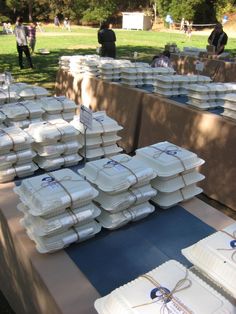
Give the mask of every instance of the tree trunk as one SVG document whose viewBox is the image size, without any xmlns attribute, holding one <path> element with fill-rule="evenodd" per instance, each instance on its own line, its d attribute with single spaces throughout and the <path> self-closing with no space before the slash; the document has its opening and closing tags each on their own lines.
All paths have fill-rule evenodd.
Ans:
<svg viewBox="0 0 236 314">
<path fill-rule="evenodd" d="M 33 0 L 29 0 L 28 3 L 28 7 L 29 21 L 32 22 L 33 20 L 32 14 L 33 10 Z"/>
</svg>

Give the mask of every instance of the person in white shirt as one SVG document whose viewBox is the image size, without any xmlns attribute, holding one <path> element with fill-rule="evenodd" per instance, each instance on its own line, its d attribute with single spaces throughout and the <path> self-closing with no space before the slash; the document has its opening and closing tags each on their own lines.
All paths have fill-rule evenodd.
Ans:
<svg viewBox="0 0 236 314">
<path fill-rule="evenodd" d="M 14 29 L 14 33 L 16 37 L 17 48 L 19 61 L 19 65 L 22 70 L 24 68 L 23 61 L 23 51 L 27 59 L 28 63 L 31 68 L 33 68 L 33 66 L 29 49 L 27 39 L 28 34 L 28 30 L 26 26 L 23 25 L 23 19 L 22 17 L 18 17 L 16 21 L 16 25 Z"/>
</svg>

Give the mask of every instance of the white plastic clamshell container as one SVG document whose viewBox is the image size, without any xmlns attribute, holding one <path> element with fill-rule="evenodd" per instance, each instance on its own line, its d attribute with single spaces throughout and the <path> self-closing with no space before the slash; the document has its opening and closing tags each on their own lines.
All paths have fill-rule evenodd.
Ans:
<svg viewBox="0 0 236 314">
<path fill-rule="evenodd" d="M 17 208 L 21 211 L 25 213 L 25 217 L 21 219 L 22 225 L 28 226 L 28 229 L 32 231 L 36 236 L 44 236 L 49 235 L 67 230 L 74 225 L 82 225 L 91 221 L 95 218 L 100 215 L 101 211 L 98 207 L 96 207 L 91 201 L 90 204 L 84 206 L 79 208 L 73 209 L 68 209 L 64 212 L 58 215 L 49 218 L 45 216 L 41 217 L 32 216 L 29 212 L 29 208 L 22 203 L 18 204 Z"/>
<path fill-rule="evenodd" d="M 111 194 L 115 194 L 126 190 L 130 187 L 138 187 L 149 183 L 151 179 L 155 178 L 155 174 L 152 168 L 148 168 L 142 161 L 135 159 L 125 154 L 121 154 L 111 157 L 113 158 L 106 158 L 94 161 L 88 162 L 83 169 L 78 170 L 80 174 L 81 174 L 87 178 L 87 180 L 95 184 L 103 191 Z"/>
<path fill-rule="evenodd" d="M 115 195 L 111 195 L 101 191 L 99 191 L 99 195 L 96 197 L 94 201 L 100 205 L 103 209 L 112 213 L 114 213 L 119 212 L 128 208 L 131 206 L 133 206 L 146 202 L 156 195 L 157 191 L 156 190 L 152 188 L 150 184 L 137 188 L 131 188 L 124 192 Z"/>
<path fill-rule="evenodd" d="M 58 169 L 59 168 L 62 166 L 68 167 L 70 166 L 77 165 L 82 159 L 82 157 L 78 154 L 74 154 L 70 155 L 62 155 L 58 157 L 54 157 L 50 158 L 42 157 L 37 155 L 34 159 L 34 160 L 38 165 L 41 169 L 44 169 L 49 171 Z"/>
<path fill-rule="evenodd" d="M 99 314 L 142 314 L 165 313 L 188 314 L 192 313 L 201 314 L 231 314 L 235 313 L 235 307 L 227 300 L 210 286 L 181 264 L 174 260 L 169 260 L 160 266 L 140 277 L 116 289 L 106 296 L 95 301 L 95 308 Z M 177 289 L 165 304 L 160 296 L 167 296 L 186 275 L 188 280 L 180 287 L 184 289 Z M 159 290 L 160 285 L 165 292 L 165 294 Z M 153 280 L 156 284 L 151 282 Z M 187 285 L 191 283 L 189 287 Z"/>
<path fill-rule="evenodd" d="M 39 102 L 40 103 L 42 108 L 48 113 L 55 114 L 55 113 L 70 112 L 75 112 L 75 111 L 77 108 L 77 106 L 74 101 L 73 101 L 69 99 L 64 96 L 61 96 L 57 97 L 45 97 L 40 99 Z"/>
<path fill-rule="evenodd" d="M 201 271 L 216 282 L 220 286 L 233 296 L 236 299 L 236 253 L 234 254 L 236 250 L 236 223 L 229 226 L 221 231 L 219 231 L 207 237 L 193 245 L 182 250 L 182 254 Z"/>
<path fill-rule="evenodd" d="M 103 210 L 102 210 L 101 214 L 97 218 L 97 219 L 102 226 L 103 228 L 110 229 L 116 229 L 121 227 L 131 221 L 136 221 L 140 220 L 144 218 L 150 214 L 155 211 L 155 207 L 148 202 L 145 202 L 138 205 L 130 207 L 127 209 L 120 212 L 115 213 L 111 213 L 107 211 Z"/>
<path fill-rule="evenodd" d="M 77 153 L 78 151 L 82 146 L 79 141 L 75 140 L 74 141 L 60 142 L 55 143 L 51 145 L 43 145 L 39 143 L 35 143 L 32 145 L 34 150 L 36 150 L 38 154 L 39 155 L 45 157 L 57 157 L 61 155 L 61 154 L 65 154 L 67 155 Z"/>
<path fill-rule="evenodd" d="M 64 211 L 67 207 L 76 208 L 87 204 L 98 195 L 98 191 L 94 188 L 78 174 L 69 169 L 63 169 L 50 173 L 48 173 L 23 180 L 20 186 L 13 189 L 19 195 L 22 202 L 29 207 L 29 213 L 35 216 L 39 216 L 52 213 L 56 214 Z"/>
<path fill-rule="evenodd" d="M 79 133 L 74 127 L 64 120 L 62 119 L 57 119 L 49 122 L 41 122 L 30 125 L 28 129 L 26 131 L 34 138 L 35 142 L 44 143 L 52 143 L 59 141 L 63 141 L 71 139 L 74 139 Z"/>
<path fill-rule="evenodd" d="M 13 165 L 19 165 L 28 163 L 32 161 L 32 160 L 34 156 L 35 158 L 36 154 L 33 150 L 29 149 L 20 151 L 17 152 L 11 151 L 2 155 L 0 155 L 0 170 L 6 169 L 11 167 Z"/>
<path fill-rule="evenodd" d="M 102 133 L 115 133 L 115 134 L 119 131 L 123 129 L 123 127 L 119 125 L 118 124 L 115 120 L 106 115 L 106 111 L 97 111 L 99 112 L 94 112 L 93 115 L 92 129 L 87 129 L 86 135 L 88 138 Z M 84 126 L 80 121 L 80 115 L 75 115 L 73 121 L 70 122 L 71 126 L 72 125 L 83 134 L 84 134 Z"/>
<path fill-rule="evenodd" d="M 10 168 L 4 170 L 0 170 L 0 182 L 6 182 L 11 181 L 17 176 L 21 178 L 22 177 L 33 175 L 36 170 L 38 170 L 38 166 L 34 163 L 32 162 L 24 164 L 11 166 Z"/>
<path fill-rule="evenodd" d="M 116 155 L 124 150 L 123 149 L 115 144 L 115 145 L 106 146 L 102 146 L 93 148 L 91 148 L 88 146 L 86 150 L 86 159 L 89 161 L 95 160 L 100 158 L 104 156 L 107 157 L 115 155 Z M 84 147 L 78 151 L 83 157 L 85 157 L 85 149 Z"/>
<path fill-rule="evenodd" d="M 136 154 L 134 158 L 143 162 L 149 167 L 153 168 L 157 176 L 164 177 L 168 177 L 182 172 L 191 169 L 198 167 L 204 163 L 204 160 L 199 158 L 196 154 L 185 149 L 175 145 L 167 141 L 161 142 L 153 145 L 142 148 L 136 150 Z"/>
<path fill-rule="evenodd" d="M 11 150 L 16 151 L 20 150 L 29 149 L 31 148 L 31 144 L 33 141 L 33 139 L 28 133 L 21 129 L 16 127 L 10 127 L 8 128 L 1 128 L 0 131 L 0 150 L 1 154 L 7 153 Z"/>
<path fill-rule="evenodd" d="M 196 183 L 204 179 L 206 177 L 195 170 L 188 170 L 177 175 L 163 178 L 164 177 L 157 177 L 151 181 L 151 186 L 161 192 L 168 193 L 170 193 L 189 185 Z"/>
<path fill-rule="evenodd" d="M 27 233 L 31 240 L 33 240 L 36 244 L 36 248 L 39 253 L 51 253 L 69 246 L 72 242 L 81 242 L 86 240 L 94 236 L 101 231 L 101 227 L 96 221 L 92 221 L 88 223 L 81 225 L 76 225 L 66 231 L 49 236 L 40 237 L 35 235 L 31 230 L 29 230 L 27 225 L 23 226 L 26 228 Z"/>
<path fill-rule="evenodd" d="M 32 101 L 21 101 L 23 102 L 19 102 L 7 104 L 3 107 L 2 111 L 7 117 L 9 119 L 16 121 L 24 120 L 28 118 L 31 119 L 36 119 L 41 117 L 44 111 L 41 108 L 36 102 Z"/>
<path fill-rule="evenodd" d="M 182 201 L 185 201 L 190 199 L 199 194 L 203 191 L 200 187 L 198 187 L 194 184 L 185 187 L 176 191 L 169 193 L 158 192 L 157 196 L 153 197 L 151 200 L 162 208 L 165 209 L 175 205 Z"/>
</svg>

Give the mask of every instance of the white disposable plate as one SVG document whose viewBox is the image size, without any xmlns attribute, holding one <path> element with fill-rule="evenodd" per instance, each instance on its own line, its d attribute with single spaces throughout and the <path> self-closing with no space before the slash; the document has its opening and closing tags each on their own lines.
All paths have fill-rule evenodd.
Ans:
<svg viewBox="0 0 236 314">
<path fill-rule="evenodd" d="M 31 144 L 33 141 L 32 137 L 26 132 L 16 127 L 10 127 L 6 128 L 1 128 L 0 131 L 0 150 L 1 154 L 3 154 L 10 151 L 11 150 L 15 151 L 27 149 L 31 148 Z"/>
<path fill-rule="evenodd" d="M 148 202 L 147 202 L 134 206 L 130 207 L 127 209 L 120 212 L 115 213 L 111 213 L 107 211 L 103 210 L 102 210 L 101 214 L 97 218 L 97 219 L 103 228 L 110 229 L 116 229 L 121 227 L 131 221 L 137 221 L 144 218 L 153 212 L 154 212 L 155 208 L 155 207 Z"/>
<path fill-rule="evenodd" d="M 136 150 L 136 154 L 134 158 L 145 163 L 148 167 L 152 167 L 157 176 L 162 177 L 168 177 L 182 172 L 191 169 L 201 166 L 205 161 L 201 159 L 194 153 L 171 143 L 167 141 L 161 142 L 153 145 L 142 148 Z"/>
<path fill-rule="evenodd" d="M 62 119 L 56 119 L 58 120 L 53 120 L 49 122 L 41 122 L 30 125 L 27 131 L 30 135 L 34 138 L 35 142 L 43 143 L 47 143 L 59 141 L 63 141 L 75 138 L 79 133 L 74 127 L 64 120 Z"/>
<path fill-rule="evenodd" d="M 35 163 L 31 162 L 26 164 L 16 165 L 4 170 L 0 170 L 0 182 L 7 182 L 11 181 L 16 177 L 23 177 L 33 175 L 36 170 L 38 169 L 38 167 Z"/>
<path fill-rule="evenodd" d="M 123 129 L 123 127 L 119 125 L 118 124 L 115 120 L 107 116 L 105 111 L 100 111 L 93 113 L 93 116 L 92 129 L 87 129 L 86 133 L 87 137 L 93 136 L 93 135 L 97 134 L 101 134 L 113 132 L 117 132 Z M 75 116 L 72 122 L 69 123 L 72 125 L 83 134 L 84 134 L 84 126 L 80 121 L 80 116 L 79 115 Z"/>
<path fill-rule="evenodd" d="M 13 167 L 11 166 L 18 164 L 16 165 L 26 164 L 32 162 L 33 157 L 37 156 L 36 155 L 36 154 L 33 150 L 29 149 L 26 150 L 19 151 L 17 152 L 11 151 L 2 155 L 0 155 L 0 170 L 2 170 Z"/>
<path fill-rule="evenodd" d="M 77 165 L 82 159 L 82 157 L 78 154 L 73 154 L 69 155 L 62 155 L 58 157 L 46 158 L 47 157 L 36 156 L 34 159 L 35 163 L 42 169 L 44 169 L 48 171 L 55 170 L 61 167 L 62 166 L 68 167 L 70 166 Z"/>
<path fill-rule="evenodd" d="M 159 206 L 164 209 L 171 207 L 179 203 L 180 202 L 188 200 L 199 194 L 203 191 L 200 187 L 198 187 L 194 184 L 192 184 L 176 191 L 170 193 L 166 193 L 160 192 L 158 190 L 157 196 L 153 197 L 152 200 L 155 203 Z"/>
<path fill-rule="evenodd" d="M 73 141 L 64 142 L 60 142 L 50 145 L 43 145 L 39 143 L 35 143 L 32 145 L 33 149 L 37 152 L 37 154 L 43 157 L 57 157 L 63 154 L 64 154 L 68 155 L 77 153 L 78 151 L 82 146 L 82 145 L 79 141 L 75 140 Z"/>
<path fill-rule="evenodd" d="M 79 175 L 69 169 L 62 169 L 51 173 L 48 173 L 23 180 L 20 186 L 14 188 L 14 191 L 19 195 L 22 202 L 30 208 L 29 213 L 35 216 L 45 215 L 57 211 L 63 210 L 68 207 L 75 208 L 88 204 L 90 201 L 98 195 L 97 190 L 93 187 Z"/>
<path fill-rule="evenodd" d="M 157 191 L 156 190 L 152 188 L 150 184 L 137 188 L 132 188 L 127 190 L 127 191 L 114 195 L 110 195 L 106 193 L 99 190 L 99 194 L 95 199 L 94 201 L 100 205 L 103 209 L 112 213 L 115 213 L 126 209 L 132 206 L 138 205 L 138 204 L 146 202 L 156 195 Z"/>
<path fill-rule="evenodd" d="M 30 215 L 28 212 L 29 209 L 22 203 L 18 204 L 17 208 L 21 211 L 25 213 L 25 215 L 21 222 L 23 226 L 27 226 L 27 228 L 37 236 L 43 236 L 52 235 L 59 232 L 62 232 L 69 229 L 71 226 L 75 225 L 79 226 L 87 223 L 91 221 L 95 218 L 100 215 L 101 211 L 98 207 L 96 207 L 92 202 L 85 206 L 79 208 L 73 209 L 66 209 L 64 212 L 50 218 L 46 217 L 38 217 Z"/>
<path fill-rule="evenodd" d="M 125 154 L 121 154 L 110 158 L 106 158 L 94 161 L 88 162 L 83 169 L 79 170 L 78 169 L 79 173 L 86 177 L 89 181 L 98 186 L 102 191 L 114 194 L 124 191 L 131 187 L 136 187 L 144 185 L 149 183 L 151 179 L 155 178 L 155 174 L 152 168 L 148 167 L 141 161 L 133 158 Z"/>
<path fill-rule="evenodd" d="M 71 228 L 66 231 L 51 236 L 39 237 L 34 234 L 34 233 L 27 229 L 25 225 L 28 236 L 36 243 L 36 248 L 39 253 L 51 253 L 64 248 L 68 246 L 74 242 L 81 242 L 86 240 L 94 236 L 101 231 L 101 227 L 95 220 L 86 224 L 77 226 L 76 225 L 72 228 Z"/>
<path fill-rule="evenodd" d="M 192 263 L 208 276 L 212 279 L 219 285 L 223 288 L 235 298 L 236 298 L 236 253 L 234 254 L 236 246 L 236 222 L 226 228 L 211 235 L 191 246 L 182 250 L 183 255 Z"/>
<path fill-rule="evenodd" d="M 203 180 L 205 176 L 197 172 L 197 170 L 193 170 L 193 171 L 190 170 L 185 173 L 179 174 L 175 176 L 167 177 L 165 178 L 157 177 L 151 181 L 151 186 L 161 192 L 168 193 L 170 193 L 189 185 L 196 183 Z"/>
<path fill-rule="evenodd" d="M 95 301 L 95 308 L 99 314 L 142 314 L 165 313 L 176 313 L 186 314 L 190 313 L 203 314 L 231 314 L 235 313 L 235 307 L 227 300 L 201 279 L 178 262 L 174 260 L 170 260 L 160 266 L 149 272 L 145 276 L 141 276 L 134 280 L 116 289 L 106 296 Z M 167 297 L 168 293 L 174 289 L 177 289 L 171 296 L 169 301 Z M 167 303 L 164 303 L 160 296 L 166 295 Z M 165 294 L 158 289 L 160 285 L 165 292 Z M 182 286 L 180 281 L 187 278 L 182 284 Z M 180 287 L 176 288 L 178 282 Z"/>
</svg>

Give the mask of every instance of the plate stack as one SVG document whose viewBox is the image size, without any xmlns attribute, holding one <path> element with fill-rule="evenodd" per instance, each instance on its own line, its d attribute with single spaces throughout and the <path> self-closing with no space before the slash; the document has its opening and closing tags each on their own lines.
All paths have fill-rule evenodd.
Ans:
<svg viewBox="0 0 236 314">
<path fill-rule="evenodd" d="M 15 126 L 24 129 L 28 127 L 31 123 L 34 123 L 42 121 L 42 116 L 44 111 L 39 104 L 34 101 L 28 100 L 29 101 L 25 101 L 7 104 L 3 106 L 2 111 L 4 113 L 7 118 L 4 123 L 8 126 Z"/>
<path fill-rule="evenodd" d="M 133 87 L 137 86 L 138 84 L 138 80 L 136 67 L 135 66 L 129 67 L 122 67 L 121 70 L 121 84 L 127 85 Z"/>
<path fill-rule="evenodd" d="M 19 128 L 15 127 L 10 127 L 8 128 L 0 128 L 0 182 L 7 182 L 12 180 L 16 177 L 24 177 L 32 174 L 38 169 L 37 165 L 32 162 L 33 157 L 36 155 L 32 150 L 31 147 L 33 140 L 29 134 Z"/>
<path fill-rule="evenodd" d="M 226 313 L 231 314 L 235 313 L 235 307 L 225 298 L 191 271 L 186 269 L 182 264 L 174 260 L 170 260 L 160 266 L 130 282 L 116 289 L 106 296 L 95 301 L 95 308 L 99 314 L 142 314 L 165 313 L 176 313 L 187 314 L 194 313 L 198 314 L 221 313 Z"/>
<path fill-rule="evenodd" d="M 209 84 L 192 84 L 186 87 L 188 99 L 188 104 L 199 109 L 206 110 L 210 108 L 214 108 L 222 106 L 224 106 L 224 100 L 226 95 L 227 97 L 227 94 L 232 93 L 236 91 L 236 84 L 230 83 L 211 83 Z"/>
<path fill-rule="evenodd" d="M 235 120 L 236 118 L 236 93 L 228 93 L 230 94 L 226 94 L 223 98 L 223 102 L 224 102 L 223 106 L 224 108 L 224 112 L 221 114 L 227 117 L 231 118 Z"/>
<path fill-rule="evenodd" d="M 154 145 L 142 148 L 136 150 L 136 154 L 134 158 L 142 162 L 147 166 L 152 168 L 156 174 L 156 178 L 150 182 L 152 187 L 157 190 L 157 195 L 151 199 L 162 208 L 169 208 L 181 202 L 192 198 L 203 191 L 201 188 L 197 187 L 196 183 L 206 178 L 198 172 L 197 167 L 201 166 L 204 162 L 204 160 L 200 159 L 196 154 L 166 141 L 165 142 L 161 142 Z"/>
<path fill-rule="evenodd" d="M 122 138 L 117 136 L 117 132 L 123 129 L 116 121 L 111 118 L 107 116 L 105 111 L 100 111 L 93 113 L 92 129 L 87 129 L 86 134 L 86 152 L 84 147 L 78 152 L 84 157 L 89 161 L 94 160 L 101 158 L 105 156 L 112 156 L 117 154 L 123 150 L 115 143 Z M 73 120 L 70 124 L 74 127 L 80 132 L 79 136 L 79 140 L 84 146 L 85 142 L 85 132 L 84 125 L 80 121 L 80 116 L 75 116 Z"/>
<path fill-rule="evenodd" d="M 113 80 L 113 75 L 114 65 L 115 64 L 106 62 L 102 62 L 100 63 L 102 64 L 98 65 L 99 73 L 99 77 L 104 80 L 111 81 Z"/>
<path fill-rule="evenodd" d="M 226 228 L 211 235 L 191 246 L 182 250 L 183 255 L 206 276 L 232 296 L 236 300 L 236 222 Z"/>
<path fill-rule="evenodd" d="M 28 236 L 36 243 L 37 250 L 41 253 L 49 253 L 63 248 L 74 242 L 80 242 L 92 237 L 101 230 L 100 226 L 94 219 L 100 214 L 100 210 L 96 207 L 92 201 L 98 193 L 89 183 L 76 173 L 69 169 L 64 169 L 54 172 L 45 174 L 28 179 L 23 180 L 20 186 L 13 189 L 20 197 L 21 202 L 17 208 L 24 213 L 24 217 L 21 221 L 22 225 L 26 228 Z"/>
<path fill-rule="evenodd" d="M 15 84 L 11 84 L 9 87 L 10 92 L 16 93 L 17 97 L 22 101 L 23 100 L 30 100 L 39 98 L 44 97 L 49 95 L 49 93 L 45 88 L 37 86 L 31 85 L 24 83 L 13 83 Z M 7 87 L 5 87 L 5 92 L 7 92 Z"/>
<path fill-rule="evenodd" d="M 74 101 L 71 100 L 64 96 L 61 96 L 57 97 L 47 97 L 41 98 L 38 102 L 44 111 L 43 118 L 46 121 L 50 121 L 56 119 L 63 119 L 68 122 L 69 122 L 74 119 L 73 118 L 76 112 L 77 106 Z"/>
<path fill-rule="evenodd" d="M 100 159 L 100 160 L 88 162 L 83 169 L 79 170 L 80 174 L 86 177 L 88 181 L 95 185 L 99 192 L 98 196 L 95 200 L 103 211 L 97 219 L 104 228 L 111 229 L 116 229 L 126 224 L 131 221 L 136 221 L 142 219 L 151 213 L 156 209 L 147 201 L 152 197 L 156 195 L 156 191 L 150 186 L 150 180 L 154 178 L 155 174 L 153 170 L 142 163 L 125 154 L 121 154 L 110 158 Z"/>
<path fill-rule="evenodd" d="M 69 71 L 70 69 L 70 60 L 71 56 L 61 56 L 59 59 L 59 68 L 65 71 Z"/>
<path fill-rule="evenodd" d="M 78 164 L 82 157 L 78 154 L 78 150 L 82 147 L 81 143 L 78 140 L 78 135 L 79 133 L 74 127 L 64 120 L 59 119 L 48 122 L 40 122 L 30 125 L 26 131 L 33 137 L 34 141 L 33 148 L 37 153 L 37 155 L 34 160 L 40 168 L 47 170 L 52 170 L 57 169 L 63 166 L 67 167 Z"/>
</svg>

